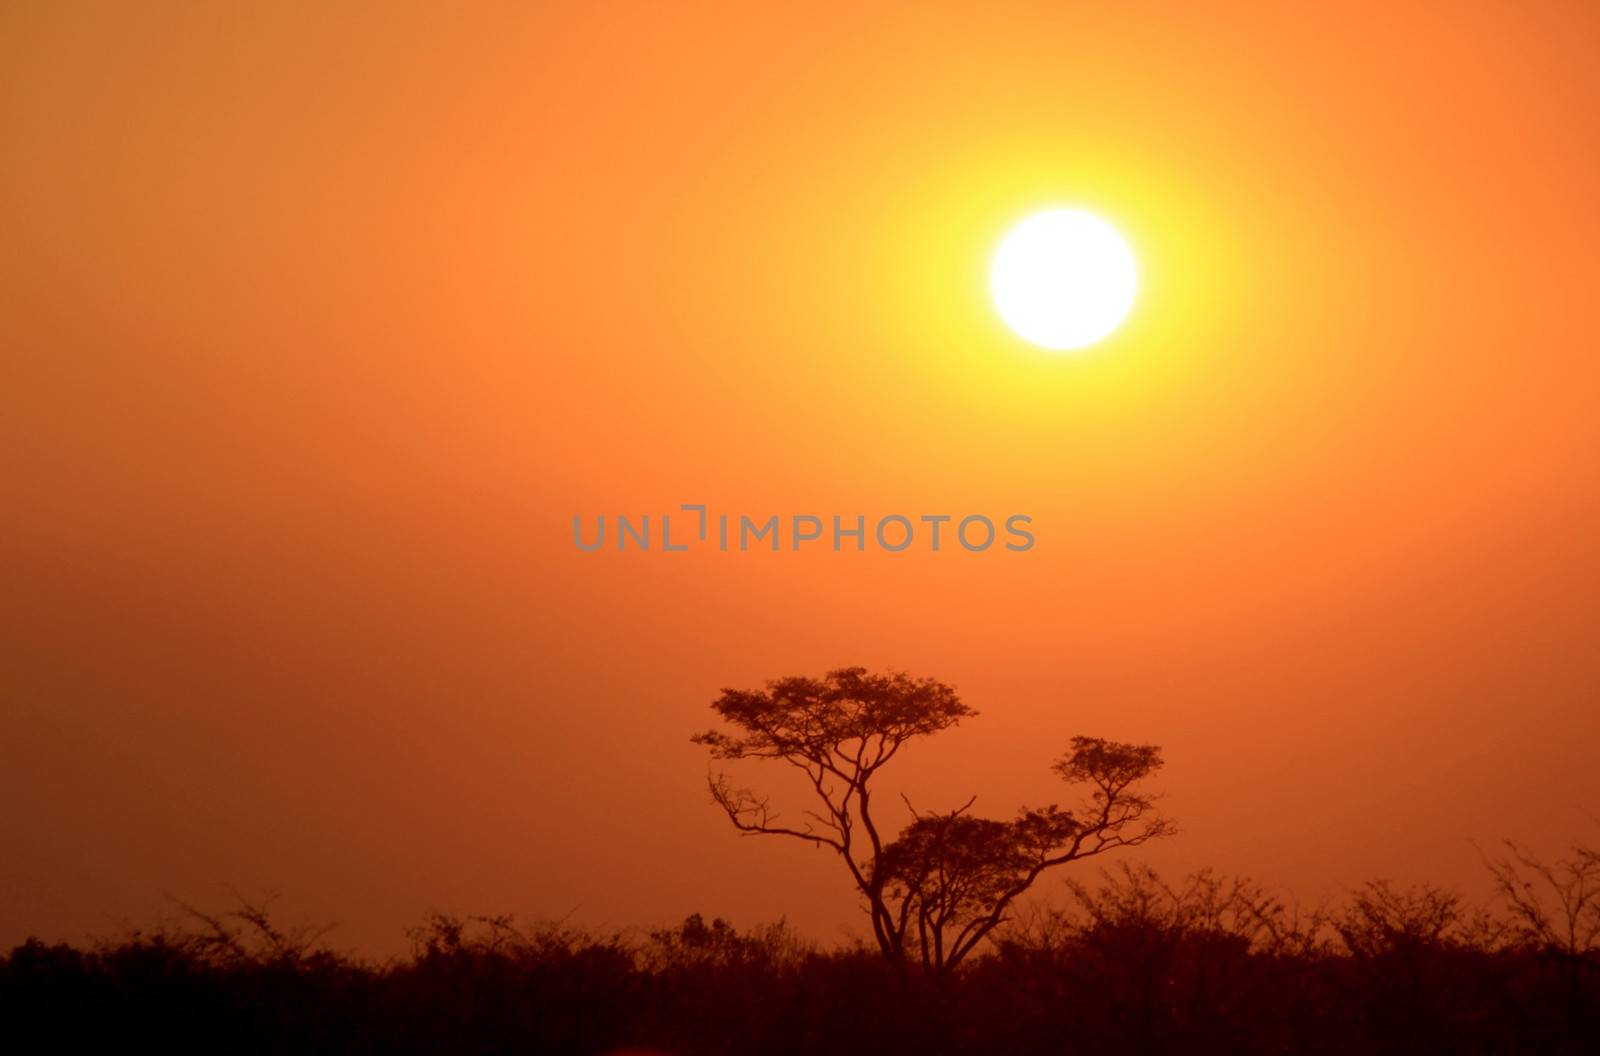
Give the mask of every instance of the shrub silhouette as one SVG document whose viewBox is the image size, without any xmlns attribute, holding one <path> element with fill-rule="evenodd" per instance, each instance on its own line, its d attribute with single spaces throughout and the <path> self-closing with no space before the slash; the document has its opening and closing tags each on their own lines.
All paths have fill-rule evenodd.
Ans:
<svg viewBox="0 0 1600 1056">
<path fill-rule="evenodd" d="M 559 924 L 523 924 L 509 917 L 431 917 L 412 932 L 412 953 L 385 963 L 364 962 L 315 945 L 289 957 L 245 930 L 236 946 L 218 942 L 205 916 L 83 948 L 29 940 L 0 959 L 0 1016 L 11 1044 L 39 1037 L 55 1050 L 289 1052 L 480 1053 L 868 1054 L 1220 1053 L 1588 1053 L 1600 1026 L 1600 958 L 1594 951 L 1558 958 L 1519 932 L 1509 907 L 1489 921 L 1449 891 L 1370 884 L 1333 909 L 1303 911 L 1246 880 L 1204 872 L 1171 883 L 1149 868 L 1124 863 L 1093 882 L 1074 881 L 1062 908 L 1031 907 L 997 930 L 992 948 L 939 978 L 899 970 L 873 947 L 815 948 L 781 924 L 746 930 L 694 915 L 674 928 L 598 933 Z"/>
</svg>

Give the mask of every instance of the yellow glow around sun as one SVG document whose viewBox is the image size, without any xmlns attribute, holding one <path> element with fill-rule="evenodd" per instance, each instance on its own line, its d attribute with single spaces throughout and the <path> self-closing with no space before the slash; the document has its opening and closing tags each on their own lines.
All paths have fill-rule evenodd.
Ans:
<svg viewBox="0 0 1600 1056">
<path fill-rule="evenodd" d="M 1053 350 L 1080 349 L 1109 335 L 1126 317 L 1135 296 L 1137 273 L 1132 251 L 1112 225 L 1089 213 L 1068 208 L 1035 213 L 1008 231 L 995 256 L 991 271 L 991 289 L 996 308 L 1007 325 L 1026 341 Z"/>
</svg>

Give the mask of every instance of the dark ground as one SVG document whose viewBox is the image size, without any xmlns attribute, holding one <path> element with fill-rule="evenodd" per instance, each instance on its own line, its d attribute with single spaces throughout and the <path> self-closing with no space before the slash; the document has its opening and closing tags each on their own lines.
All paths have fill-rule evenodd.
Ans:
<svg viewBox="0 0 1600 1056">
<path fill-rule="evenodd" d="M 520 927 L 505 918 L 434 918 L 413 932 L 413 955 L 381 965 L 328 952 L 310 931 L 281 932 L 258 906 L 215 916 L 190 913 L 185 923 L 80 948 L 29 941 L 0 959 L 0 1021 L 19 1051 L 192 1051 L 251 1053 L 600 1053 L 639 1050 L 682 1054 L 1377 1053 L 1586 1053 L 1600 1051 L 1600 952 L 1543 942 L 1514 916 L 1467 912 L 1450 893 L 1370 885 L 1337 911 L 1297 913 L 1250 884 L 1200 875 L 1173 889 L 1149 873 L 1127 868 L 1095 889 L 1077 889 L 1071 910 L 1033 913 L 990 952 L 943 981 L 888 964 L 874 951 L 812 949 L 780 925 L 746 932 L 695 917 L 669 932 L 597 935 L 551 925 Z"/>
</svg>

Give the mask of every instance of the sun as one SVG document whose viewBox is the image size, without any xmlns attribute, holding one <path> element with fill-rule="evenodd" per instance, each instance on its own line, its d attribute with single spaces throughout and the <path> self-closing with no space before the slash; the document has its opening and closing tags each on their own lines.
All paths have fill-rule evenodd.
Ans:
<svg viewBox="0 0 1600 1056">
<path fill-rule="evenodd" d="M 1113 226 L 1091 213 L 1073 209 L 1053 209 L 1029 216 L 1007 232 L 995 255 L 989 279 L 996 309 L 1008 326 L 1024 340 L 1051 350 L 1073 350 L 1092 345 L 1110 334 L 1124 320 L 1134 300 L 1138 272 L 1130 247 Z"/>
</svg>

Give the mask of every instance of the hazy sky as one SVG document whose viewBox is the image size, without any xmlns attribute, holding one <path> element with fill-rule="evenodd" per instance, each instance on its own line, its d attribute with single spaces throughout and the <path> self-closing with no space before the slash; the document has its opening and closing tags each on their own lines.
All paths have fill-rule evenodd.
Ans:
<svg viewBox="0 0 1600 1056">
<path fill-rule="evenodd" d="M 428 908 L 655 925 L 698 910 L 749 923 L 785 915 L 825 939 L 856 920 L 847 882 L 823 852 L 736 837 L 704 793 L 705 753 L 689 743 L 719 690 L 856 663 L 954 682 L 981 716 L 899 759 L 893 787 L 921 805 L 1005 813 L 1065 795 L 1047 766 L 1077 732 L 1164 745 L 1161 786 L 1183 834 L 1140 855 L 1165 869 L 1212 865 L 1316 898 L 1374 876 L 1480 886 L 1476 842 L 1514 836 L 1555 851 L 1599 810 L 1600 302 L 1600 10 L 1574 3 L 787 5 L 429 5 L 8 3 L 0 13 L 0 327 L 5 586 L 0 637 L 0 939 L 78 937 L 167 912 L 164 895 L 221 905 L 224 885 L 285 891 L 288 916 L 341 923 L 334 943 L 385 953 Z M 1090 353 L 1053 356 L 1012 338 L 989 307 L 985 268 L 1008 224 L 1051 204 L 1093 208 L 1133 244 L 1143 280 L 1129 323 Z M 732 514 L 1031 514 L 1032 551 L 578 553 L 572 516 L 660 514 L 695 501 Z"/>
</svg>

